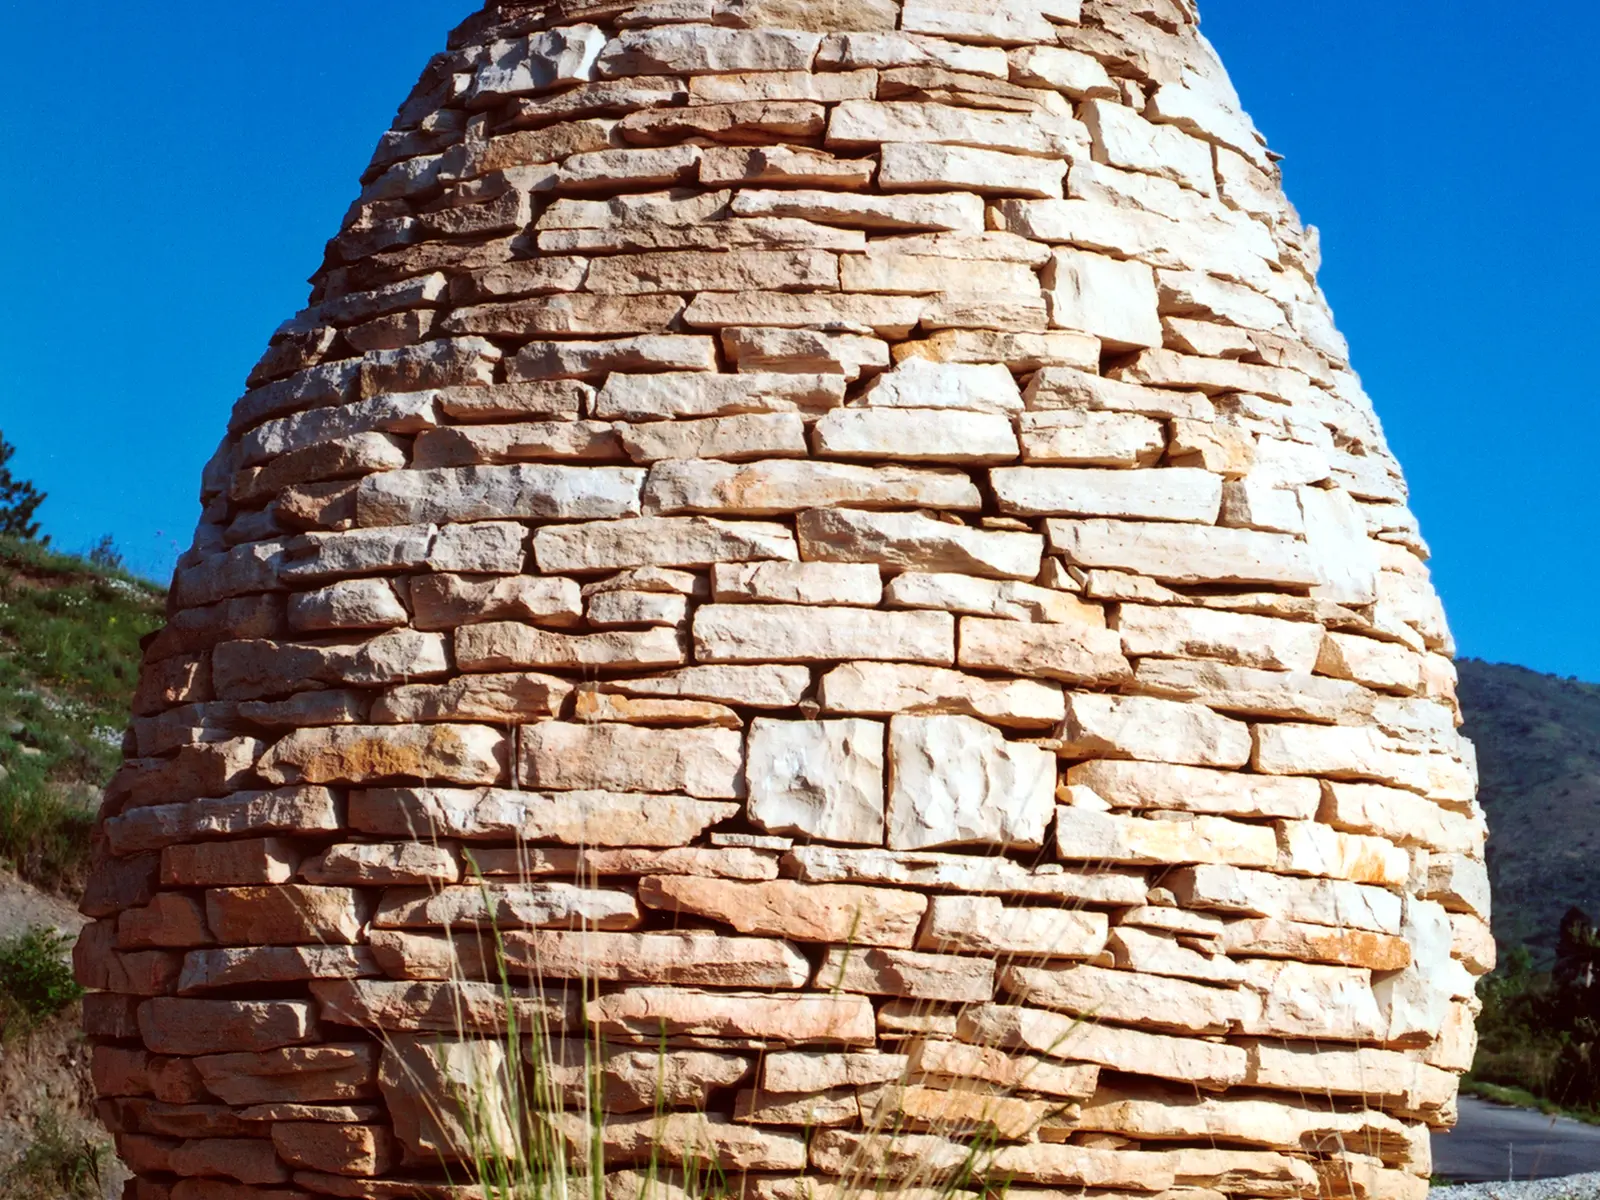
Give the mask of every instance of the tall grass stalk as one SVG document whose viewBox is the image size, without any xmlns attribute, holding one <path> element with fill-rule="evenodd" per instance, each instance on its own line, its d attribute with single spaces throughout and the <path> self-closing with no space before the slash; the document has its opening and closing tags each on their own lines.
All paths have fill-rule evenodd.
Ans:
<svg viewBox="0 0 1600 1200">
<path fill-rule="evenodd" d="M 594 978 L 546 979 L 537 963 L 515 966 L 497 912 L 493 884 L 532 885 L 552 880 L 528 870 L 526 857 L 517 876 L 489 879 L 467 851 L 468 876 L 483 898 L 487 923 L 442 931 L 453 948 L 450 984 L 485 983 L 470 972 L 459 947 L 475 945 L 499 1001 L 504 1077 L 480 1071 L 443 1095 L 428 1093 L 428 1082 L 414 1075 L 410 1081 L 437 1126 L 461 1134 L 454 1158 L 440 1156 L 440 1171 L 457 1183 L 475 1184 L 483 1200 L 714 1200 L 742 1193 L 738 1172 L 727 1169 L 709 1138 L 683 1143 L 681 1122 L 672 1145 L 666 1136 L 668 1118 L 684 1114 L 715 1119 L 703 1103 L 695 1109 L 671 1108 L 664 1086 L 672 1043 L 664 1026 L 655 1041 L 654 1134 L 643 1164 L 606 1163 L 607 1130 L 620 1115 L 636 1122 L 639 1113 L 616 1114 L 606 1108 L 606 1062 L 611 1053 L 640 1049 L 637 1043 L 608 1044 L 593 1028 L 576 1035 L 550 1027 L 554 998 L 576 992 L 581 1003 L 598 997 L 602 982 Z M 919 1078 L 909 1068 L 903 1076 L 862 1101 L 862 1123 L 845 1127 L 859 1137 L 858 1148 L 838 1176 L 801 1172 L 794 1200 L 916 1195 L 917 1200 L 944 1200 L 1006 1190 L 1006 1181 L 994 1178 L 993 1161 L 1002 1140 L 977 1096 L 995 1105 L 1023 1096 L 1043 1100 L 1041 1120 L 1073 1110 L 1073 1102 L 1028 1093 L 1025 1076 L 1019 1085 L 1003 1089 L 974 1080 Z M 919 1084 L 950 1093 L 963 1109 L 956 1117 L 913 1120 L 903 1114 L 897 1097 Z M 908 1138 L 930 1134 L 945 1138 L 955 1147 L 957 1162 L 920 1159 Z M 478 1036 L 459 1002 L 454 1030 L 435 1039 L 440 1047 Z M 740 1086 L 758 1090 L 765 1050 L 729 1051 L 755 1058 L 755 1074 Z M 806 1126 L 752 1125 L 765 1132 L 807 1136 L 816 1131 Z M 944 1005 L 923 1001 L 912 1005 L 912 1017 L 944 1011 Z M 580 854 L 576 885 L 593 885 Z M 861 1053 L 870 1048 L 837 1046 L 826 1049 Z M 570 1061 L 574 1046 L 581 1046 L 581 1064 Z M 529 1028 L 522 1014 L 529 1008 L 537 1015 Z M 1061 1041 L 1066 1041 L 1085 1019 L 1080 1017 Z M 845 955 L 859 948 L 852 936 Z M 837 994 L 838 984 L 817 983 Z"/>
</svg>

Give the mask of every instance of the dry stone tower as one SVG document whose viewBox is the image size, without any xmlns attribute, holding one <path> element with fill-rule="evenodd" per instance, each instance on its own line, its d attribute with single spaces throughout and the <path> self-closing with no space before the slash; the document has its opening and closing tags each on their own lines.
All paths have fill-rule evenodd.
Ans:
<svg viewBox="0 0 1600 1200">
<path fill-rule="evenodd" d="M 1407 1197 L 1426 1193 L 1430 1127 L 1446 1126 L 1473 1047 L 1473 982 L 1493 961 L 1472 755 L 1458 735 L 1450 641 L 1401 476 L 1315 282 L 1318 252 L 1186 0 L 562 0 L 492 4 L 457 30 L 385 135 L 303 310 L 275 333 L 203 478 L 203 522 L 173 581 L 170 625 L 150 642 L 125 767 L 108 791 L 79 957 L 102 1110 L 143 1200 L 471 1197 L 482 1158 L 539 1159 L 599 1136 L 611 1200 L 635 1200 L 653 1172 L 661 1194 L 962 1196 Z"/>
</svg>

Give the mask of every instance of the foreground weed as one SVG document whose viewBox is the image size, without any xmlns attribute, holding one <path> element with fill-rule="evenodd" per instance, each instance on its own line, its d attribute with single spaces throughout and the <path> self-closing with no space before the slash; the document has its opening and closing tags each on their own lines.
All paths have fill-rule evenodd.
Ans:
<svg viewBox="0 0 1600 1200">
<path fill-rule="evenodd" d="M 525 868 L 516 876 L 487 880 L 468 851 L 468 879 L 482 893 L 484 918 L 442 931 L 454 947 L 448 978 L 458 986 L 455 1028 L 432 1035 L 392 1037 L 388 1044 L 398 1051 L 430 1047 L 433 1060 L 412 1057 L 408 1080 L 442 1146 L 438 1167 L 452 1183 L 469 1185 L 482 1200 L 721 1200 L 740 1193 L 741 1170 L 722 1162 L 718 1140 L 728 1118 L 713 1111 L 710 1093 L 686 1107 L 680 1088 L 666 1092 L 676 1050 L 665 1026 L 651 1043 L 608 1044 L 595 1029 L 568 1025 L 558 1015 L 599 996 L 604 983 L 596 978 L 546 978 L 521 934 L 502 930 L 497 885 L 539 885 L 550 877 Z M 995 1159 L 1019 1134 L 999 1134 L 999 1108 L 1021 1094 L 1039 1106 L 1039 1120 L 1072 1106 L 1030 1093 L 1025 1072 L 1015 1087 L 975 1087 L 997 1106 L 988 1113 L 959 1080 L 928 1079 L 909 1067 L 899 1082 L 863 1090 L 859 1144 L 836 1174 L 817 1175 L 802 1166 L 797 1195 L 815 1200 L 866 1200 L 914 1192 L 923 1200 L 975 1200 L 976 1196 L 1005 1197 L 1010 1183 Z M 635 1056 L 648 1048 L 657 1062 L 652 1111 L 609 1110 L 610 1068 L 621 1051 Z M 931 1089 L 952 1099 L 948 1112 L 905 1109 L 901 1095 Z M 785 1136 L 817 1133 L 810 1125 L 744 1126 Z M 492 996 L 493 1020 L 461 999 L 468 993 Z M 945 1140 L 949 1152 L 925 1157 L 927 1134 Z M 490 1027 L 493 1053 L 459 1053 L 465 1045 L 483 1046 Z M 570 881 L 581 887 L 597 883 L 582 866 Z M 843 979 L 816 981 L 814 986 L 838 995 Z M 1063 1043 L 1094 1018 L 1072 1021 Z M 760 1096 L 759 1073 L 740 1084 Z M 860 948 L 852 932 L 843 959 Z M 931 1015 L 942 1006 L 917 1004 Z"/>
<path fill-rule="evenodd" d="M 69 1133 L 59 1115 L 46 1110 L 36 1116 L 31 1140 L 10 1164 L 0 1167 L 0 1200 L 96 1200 L 103 1195 L 102 1170 L 109 1158 L 109 1146 Z"/>
</svg>

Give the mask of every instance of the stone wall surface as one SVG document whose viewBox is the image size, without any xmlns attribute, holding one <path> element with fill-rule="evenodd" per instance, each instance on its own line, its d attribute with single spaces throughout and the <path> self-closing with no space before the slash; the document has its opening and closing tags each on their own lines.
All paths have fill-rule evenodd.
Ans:
<svg viewBox="0 0 1600 1200">
<path fill-rule="evenodd" d="M 1217 1197 L 1420 1197 L 1473 1045 L 1474 981 L 1494 960 L 1471 749 L 1458 735 L 1450 639 L 1403 482 L 1315 280 L 1319 250 L 1185 0 L 571 0 L 490 6 L 455 32 L 386 133 L 303 310 L 275 333 L 202 480 L 203 522 L 173 581 L 170 625 L 149 643 L 125 765 L 107 793 L 78 959 L 101 1107 L 142 1200 L 476 1197 L 474 1152 L 528 1154 L 527 1129 L 582 1149 L 584 1086 L 602 1098 L 606 1196 L 634 1200 L 652 1171 L 669 1198 L 704 1182 L 765 1200 L 844 1194 Z"/>
</svg>

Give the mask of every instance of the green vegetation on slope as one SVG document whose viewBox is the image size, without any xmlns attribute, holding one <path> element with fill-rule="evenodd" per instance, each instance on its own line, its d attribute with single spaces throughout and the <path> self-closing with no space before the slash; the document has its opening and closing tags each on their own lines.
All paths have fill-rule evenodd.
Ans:
<svg viewBox="0 0 1600 1200">
<path fill-rule="evenodd" d="M 1573 911 L 1600 913 L 1600 686 L 1543 674 L 1515 666 L 1464 659 L 1458 663 L 1465 733 L 1477 746 L 1483 803 L 1489 822 L 1488 857 L 1494 900 L 1493 926 L 1501 952 L 1500 968 L 1478 986 L 1485 1008 L 1479 1020 L 1480 1046 L 1467 1089 L 1510 1102 L 1532 1102 L 1545 1109 L 1565 1109 L 1585 1119 L 1600 1120 L 1600 990 L 1594 976 L 1595 950 L 1570 917 Z"/>
<path fill-rule="evenodd" d="M 1547 675 L 1519 667 L 1465 659 L 1460 662 L 1460 698 L 1466 721 L 1463 731 L 1477 746 L 1482 786 L 1480 796 L 1490 821 L 1489 864 L 1493 888 L 1495 933 L 1503 949 L 1528 944 L 1538 964 L 1547 965 L 1553 957 L 1562 916 L 1573 907 L 1592 913 L 1600 912 L 1600 686 Z"/>
<path fill-rule="evenodd" d="M 0 536 L 0 802 L 0 861 L 36 885 L 71 894 L 81 885 L 93 815 L 99 792 L 117 765 L 140 661 L 139 640 L 162 623 L 162 594 L 158 588 L 118 570 L 51 551 L 35 542 Z"/>
<path fill-rule="evenodd" d="M 1535 971 L 1530 950 L 1519 946 L 1507 954 L 1498 971 L 1478 984 L 1484 1007 L 1478 1022 L 1480 1043 L 1470 1082 L 1479 1094 L 1509 1103 L 1530 1103 L 1547 1111 L 1563 1110 L 1600 1124 L 1600 933 L 1584 913 L 1572 909 L 1560 923 L 1554 965 L 1550 971 Z"/>
</svg>

